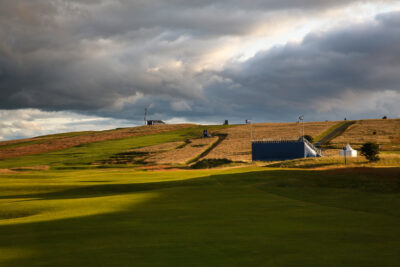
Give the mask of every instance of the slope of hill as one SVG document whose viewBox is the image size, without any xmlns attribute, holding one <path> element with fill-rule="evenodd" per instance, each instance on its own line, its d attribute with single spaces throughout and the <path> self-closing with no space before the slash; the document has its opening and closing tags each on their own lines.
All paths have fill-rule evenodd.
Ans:
<svg viewBox="0 0 400 267">
<path fill-rule="evenodd" d="M 371 119 L 369 120 L 361 120 L 357 121 L 352 125 L 341 135 L 331 140 L 331 145 L 338 147 L 342 147 L 348 143 L 352 144 L 356 148 L 361 146 L 364 142 L 373 142 L 377 143 L 381 145 L 382 149 L 387 150 L 400 150 L 400 119 Z"/>
<path fill-rule="evenodd" d="M 111 131 L 110 135 L 105 137 L 109 140 L 99 141 L 93 137 L 92 142 L 81 144 L 63 149 L 57 148 L 59 150 L 39 153 L 31 155 L 16 156 L 0 159 L 0 168 L 17 168 L 29 166 L 41 166 L 46 165 L 51 167 L 60 169 L 65 168 L 75 168 L 112 167 L 112 159 L 119 155 L 125 154 L 133 149 L 152 146 L 171 142 L 184 141 L 188 139 L 193 139 L 200 138 L 203 130 L 204 126 L 186 125 L 170 125 L 162 128 L 153 126 L 146 127 L 148 131 L 141 131 L 140 134 L 135 134 L 135 128 L 122 129 L 125 130 L 132 130 L 130 136 L 122 138 Z M 138 163 L 135 159 L 130 162 L 118 162 L 118 167 L 122 167 L 126 164 L 137 165 Z M 224 126 L 208 126 L 210 130 L 224 129 L 231 126 Z M 54 141 L 48 141 L 53 149 L 54 147 Z M 21 146 L 21 148 L 28 149 L 31 145 Z M 192 155 L 184 150 L 178 150 L 183 151 L 193 157 L 197 154 Z M 60 138 L 56 141 L 61 142 L 65 138 Z M 117 135 L 118 139 L 111 139 Z M 105 162 L 105 166 L 98 163 Z M 193 150 L 198 150 L 195 146 Z M 47 146 L 47 143 L 42 144 Z M 142 129 L 142 127 L 137 128 Z"/>
<path fill-rule="evenodd" d="M 95 132 L 96 131 L 79 132 L 67 133 L 44 136 L 34 138 L 19 140 L 0 142 L 0 159 L 28 155 L 43 153 L 45 152 L 61 150 L 85 144 L 96 142 L 104 141 L 127 138 L 127 137 L 140 136 L 166 132 L 191 127 L 191 124 L 178 124 L 174 125 L 165 125 L 143 126 L 128 128 Z"/>
<path fill-rule="evenodd" d="M 330 142 L 333 139 L 343 134 L 347 129 L 349 127 L 355 123 L 357 121 L 343 121 L 331 127 L 319 135 L 314 138 L 314 142 L 318 142 L 320 146 Z"/>
<path fill-rule="evenodd" d="M 250 125 L 208 126 L 192 125 L 188 124 L 178 125 L 145 126 L 97 132 L 89 132 L 67 133 L 15 141 L 0 142 L 0 169 L 5 169 L 26 167 L 43 169 L 48 167 L 61 169 L 70 168 L 128 167 L 133 167 L 154 165 L 183 166 L 201 158 L 212 159 L 227 159 L 233 161 L 247 162 L 251 161 L 251 139 L 297 139 L 302 133 L 302 124 L 296 123 L 261 123 Z M 325 155 L 338 155 L 337 149 L 348 143 L 357 148 L 365 141 L 374 141 L 379 143 L 384 151 L 400 151 L 400 120 L 364 120 L 356 122 L 332 140 L 329 149 L 325 151 Z M 333 129 L 340 127 L 344 122 L 309 122 L 304 124 L 305 134 L 318 138 L 327 134 Z M 201 139 L 203 129 L 207 129 L 214 135 L 225 136 L 216 142 L 217 138 Z M 397 164 L 399 160 L 395 158 L 389 165 Z M 361 158 L 358 163 L 363 163 Z"/>
<path fill-rule="evenodd" d="M 251 161 L 251 139 L 256 140 L 263 140 L 261 139 L 270 140 L 291 139 L 297 140 L 302 134 L 303 125 L 299 123 L 257 123 L 259 124 L 247 125 L 242 125 L 223 130 L 223 132 L 227 134 L 227 138 L 217 147 L 213 151 L 208 154 L 206 158 L 227 158 L 236 161 Z M 304 133 L 307 135 L 316 136 L 328 129 L 332 126 L 337 124 L 338 122 L 333 121 L 331 122 L 310 122 L 304 123 Z"/>
<path fill-rule="evenodd" d="M 330 157 L 269 163 L 267 168 L 258 164 L 244 164 L 235 168 L 223 168 L 207 170 L 195 170 L 186 168 L 188 158 L 217 157 L 248 160 L 250 137 L 274 139 L 297 138 L 300 134 L 300 125 L 292 123 L 269 124 L 221 126 L 169 126 L 157 132 L 153 128 L 123 129 L 99 133 L 93 132 L 69 133 L 0 144 L 4 149 L 35 146 L 31 142 L 39 141 L 59 150 L 0 159 L 0 266 L 129 266 L 133 264 L 140 266 L 261 266 L 268 265 L 291 266 L 398 266 L 400 262 L 400 155 L 392 164 L 393 168 L 371 168 L 376 166 L 368 163 L 368 168 L 337 168 L 342 160 L 338 157 Z M 397 121 L 377 121 L 374 127 L 386 127 L 379 132 L 382 136 L 376 140 L 393 148 L 398 142 Z M 357 123 L 337 138 L 356 141 L 371 130 L 371 121 Z M 316 122 L 305 124 L 305 133 L 316 137 L 340 122 Z M 68 138 L 89 138 L 87 142 L 63 149 L 54 145 Z M 314 168 L 331 164 L 336 168 L 332 170 L 305 170 L 300 168 L 308 165 Z M 169 164 L 169 171 L 147 171 L 162 164 Z M 201 133 L 206 127 L 215 138 L 201 139 Z M 364 164 L 365 160 L 360 157 L 357 163 Z M 96 139 L 96 134 L 109 136 Z M 184 168 L 177 170 L 171 169 L 178 165 Z"/>
</svg>

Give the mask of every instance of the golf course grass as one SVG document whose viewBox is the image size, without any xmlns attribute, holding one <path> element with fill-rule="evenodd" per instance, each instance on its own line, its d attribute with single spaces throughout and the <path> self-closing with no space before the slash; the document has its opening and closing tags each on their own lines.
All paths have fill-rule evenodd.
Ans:
<svg viewBox="0 0 400 267">
<path fill-rule="evenodd" d="M 313 170 L 279 169 L 255 167 L 226 169 L 165 171 L 140 171 L 132 169 L 103 169 L 35 171 L 23 173 L 0 173 L 0 266 L 399 266 L 400 259 L 400 173 L 398 168 L 370 168 L 319 171 Z"/>
</svg>

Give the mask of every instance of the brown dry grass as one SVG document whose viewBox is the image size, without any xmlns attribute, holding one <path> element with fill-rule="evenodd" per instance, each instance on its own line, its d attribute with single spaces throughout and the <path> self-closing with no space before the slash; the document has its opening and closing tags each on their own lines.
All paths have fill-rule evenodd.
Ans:
<svg viewBox="0 0 400 267">
<path fill-rule="evenodd" d="M 336 139 L 331 140 L 331 144 L 336 147 L 342 147 L 349 143 L 355 148 L 359 148 L 363 143 L 370 142 L 374 142 L 380 144 L 384 150 L 400 150 L 400 119 L 389 119 L 385 120 L 379 119 L 363 120 L 358 121 L 347 129 L 342 135 L 335 138 Z"/>
<path fill-rule="evenodd" d="M 199 155 L 209 147 L 213 142 L 217 141 L 218 137 L 209 138 L 195 139 L 191 140 L 191 142 L 182 148 L 168 151 L 167 152 L 159 153 L 149 157 L 146 161 L 150 163 L 161 164 L 183 164 L 194 158 Z"/>
<path fill-rule="evenodd" d="M 0 159 L 15 157 L 19 156 L 37 154 L 52 151 L 60 150 L 88 143 L 118 139 L 135 136 L 145 135 L 171 131 L 186 128 L 192 126 L 192 124 L 177 124 L 173 125 L 163 125 L 143 126 L 128 128 L 96 132 L 85 132 L 81 135 L 69 136 L 54 136 L 25 139 L 16 141 L 8 141 L 0 142 L 0 147 L 6 145 L 15 144 L 33 141 L 45 141 L 44 143 L 23 145 L 15 147 L 0 149 Z"/>
<path fill-rule="evenodd" d="M 323 156 L 328 157 L 338 156 L 341 149 L 323 149 Z"/>
<path fill-rule="evenodd" d="M 336 156 L 323 157 L 317 158 L 297 159 L 279 162 L 268 163 L 267 166 L 271 167 L 294 168 L 322 169 L 328 169 L 341 167 L 396 167 L 400 166 L 400 155 L 394 154 L 379 154 L 380 160 L 376 162 L 370 162 L 362 156 L 351 158 L 347 157 L 345 166 L 345 161 L 344 157 Z"/>
<path fill-rule="evenodd" d="M 11 173 L 15 173 L 17 172 L 9 169 L 0 169 L 0 173 L 6 173 L 7 174 Z"/>
<path fill-rule="evenodd" d="M 252 127 L 253 139 L 257 140 L 264 139 L 268 140 L 269 139 L 275 140 L 284 139 L 298 139 L 301 135 L 301 124 L 295 123 L 259 123 L 261 124 L 243 125 L 222 130 L 220 131 L 228 134 L 226 139 L 209 153 L 205 158 L 226 158 L 235 161 L 251 161 L 251 129 Z M 339 122 L 309 122 L 305 124 L 305 134 L 315 137 Z"/>
<path fill-rule="evenodd" d="M 176 142 L 170 142 L 157 145 L 150 146 L 137 149 L 129 150 L 132 151 L 140 152 L 153 153 L 163 152 L 167 151 L 172 150 L 186 143 L 182 141 L 178 141 Z"/>
</svg>

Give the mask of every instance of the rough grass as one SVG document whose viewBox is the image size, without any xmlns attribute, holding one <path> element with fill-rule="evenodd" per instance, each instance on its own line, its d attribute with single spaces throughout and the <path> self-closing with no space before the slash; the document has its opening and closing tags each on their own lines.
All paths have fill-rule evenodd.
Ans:
<svg viewBox="0 0 400 267">
<path fill-rule="evenodd" d="M 208 145 L 202 152 L 194 157 L 192 157 L 188 162 L 187 160 L 186 164 L 190 164 L 197 161 L 202 158 L 205 157 L 222 142 L 226 138 L 227 134 L 217 134 L 217 136 L 218 137 L 214 138 L 213 142 Z"/>
<path fill-rule="evenodd" d="M 0 168 L 6 169 L 25 166 L 48 165 L 53 168 L 75 168 L 88 168 L 97 167 L 91 163 L 93 163 L 112 158 L 116 154 L 125 152 L 133 149 L 171 142 L 182 141 L 192 138 L 201 137 L 203 126 L 196 126 L 172 131 L 153 134 L 129 137 L 120 139 L 89 143 L 58 151 L 51 152 L 5 159 L 0 159 Z M 208 126 L 209 129 L 221 129 L 226 128 L 226 126 Z"/>
<path fill-rule="evenodd" d="M 176 149 L 182 148 L 185 143 L 186 145 L 186 142 L 182 141 L 178 141 L 176 142 L 170 142 L 164 143 L 157 145 L 149 146 L 136 149 L 132 150 L 133 151 L 139 152 L 156 153 L 163 152 Z"/>
<path fill-rule="evenodd" d="M 321 171 L 249 168 L 224 170 L 153 172 L 142 172 L 120 169 L 69 171 L 54 171 L 0 175 L 0 266 L 10 266 L 205 266 L 398 266 L 400 262 L 400 173 L 398 168 L 371 169 L 367 168 Z"/>
<path fill-rule="evenodd" d="M 334 168 L 347 166 L 350 167 L 396 167 L 400 166 L 400 155 L 395 153 L 391 154 L 387 153 L 379 154 L 380 160 L 376 162 L 371 163 L 362 156 L 359 156 L 355 158 L 346 157 L 346 166 L 344 157 L 334 156 L 316 158 L 312 158 L 289 160 L 280 162 L 272 163 L 265 164 L 270 167 L 293 168 L 316 168 L 327 167 Z"/>
<path fill-rule="evenodd" d="M 189 167 L 193 168 L 191 169 L 202 169 L 213 168 L 221 166 L 232 163 L 232 161 L 228 159 L 203 159 L 198 161 Z"/>
<path fill-rule="evenodd" d="M 26 146 L 38 144 L 41 144 L 49 142 L 54 139 L 62 138 L 67 137 L 84 136 L 82 135 L 95 134 L 100 132 L 90 131 L 82 131 L 80 132 L 73 132 L 63 133 L 48 135 L 41 136 L 25 139 L 21 139 L 5 141 L 1 141 L 0 144 L 0 150 L 4 149 L 8 149 L 21 147 Z M 109 130 L 107 131 L 102 131 L 105 132 L 111 131 Z"/>
<path fill-rule="evenodd" d="M 187 128 L 194 127 L 194 125 L 184 124 L 177 124 L 175 125 L 166 125 L 144 126 L 111 130 L 95 132 L 87 132 L 67 133 L 23 140 L 14 141 L 0 142 L 0 147 L 2 145 L 7 147 L 0 149 L 0 159 L 4 159 L 14 157 L 44 153 L 52 151 L 57 151 L 74 147 L 81 146 L 95 142 L 99 142 L 113 140 L 122 139 L 136 136 L 140 136 L 160 133 Z"/>
<path fill-rule="evenodd" d="M 191 139 L 189 143 L 177 149 L 170 150 L 165 152 L 158 153 L 148 158 L 147 161 L 156 164 L 184 164 L 191 161 L 195 157 L 200 154 L 204 151 L 218 139 L 216 136 L 211 138 Z"/>
<path fill-rule="evenodd" d="M 233 161 L 251 161 L 251 136 L 254 139 L 272 139 L 276 140 L 283 139 L 298 139 L 302 134 L 302 125 L 297 123 L 258 123 L 260 124 L 247 125 L 243 125 L 223 130 L 221 133 L 227 134 L 227 138 L 207 155 L 206 158 L 227 158 Z M 332 126 L 337 124 L 339 122 L 309 122 L 305 124 L 305 134 L 314 137 L 326 130 Z"/>
<path fill-rule="evenodd" d="M 400 119 L 389 119 L 385 120 L 379 119 L 372 120 L 362 120 L 358 121 L 347 129 L 344 133 L 331 141 L 331 145 L 335 147 L 340 148 L 344 146 L 349 143 L 356 148 L 358 148 L 363 144 L 367 142 L 374 142 L 380 144 L 382 149 L 387 150 L 400 150 Z"/>
</svg>

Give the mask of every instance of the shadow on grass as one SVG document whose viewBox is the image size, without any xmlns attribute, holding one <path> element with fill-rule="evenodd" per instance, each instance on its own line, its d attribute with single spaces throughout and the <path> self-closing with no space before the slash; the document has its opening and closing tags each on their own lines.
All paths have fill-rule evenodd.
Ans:
<svg viewBox="0 0 400 267">
<path fill-rule="evenodd" d="M 313 162 L 308 164 L 298 161 L 294 162 L 285 162 L 273 163 L 265 165 L 265 167 L 278 168 L 288 168 L 292 167 L 297 168 L 302 168 L 306 169 L 311 168 L 315 168 L 326 167 L 335 165 L 339 164 L 337 162 L 333 163 L 323 163 L 325 162 L 317 163 Z M 296 165 L 297 162 L 301 163 L 301 165 Z"/>
<path fill-rule="evenodd" d="M 347 210 L 329 208 L 319 205 L 311 206 L 288 198 L 300 199 L 307 195 L 310 201 L 320 202 L 315 195 L 318 191 L 306 191 L 307 188 L 319 189 L 342 188 L 352 189 L 345 195 L 355 201 L 360 195 L 353 196 L 354 191 L 374 188 L 378 193 L 399 192 L 400 168 L 386 169 L 355 169 L 320 171 L 298 170 L 272 170 L 234 174 L 223 174 L 180 181 L 137 184 L 115 184 L 87 186 L 47 193 L 9 196 L 2 198 L 40 198 L 46 200 L 105 196 L 159 190 L 156 198 L 140 204 L 131 205 L 122 211 L 92 216 L 0 226 L 0 252 L 3 248 L 32 252 L 7 260 L 0 259 L 0 266 L 131 266 L 185 266 L 189 265 L 210 266 L 261 266 L 267 263 L 282 265 L 361 265 L 366 262 L 373 265 L 394 264 L 400 262 L 400 232 L 397 219 L 386 216 L 376 218 L 366 213 L 353 213 Z M 391 201 L 393 210 L 400 208 L 400 201 Z M 347 207 L 349 203 L 336 199 L 337 205 Z M 337 191 L 321 191 L 320 195 L 327 194 L 336 195 Z M 293 187 L 293 191 L 281 191 L 289 187 Z M 274 195 L 283 195 L 287 198 L 279 198 Z M 375 198 L 367 194 L 364 198 Z M 353 253 L 356 246 L 358 254 Z"/>
<path fill-rule="evenodd" d="M 175 187 L 185 187 L 192 186 L 194 187 L 209 184 L 211 180 L 199 180 L 202 178 L 194 178 L 194 179 L 182 181 L 161 182 L 151 183 L 138 183 L 134 184 L 130 183 L 126 184 L 112 184 L 98 185 L 84 186 L 62 190 L 44 193 L 26 194 L 14 195 L 0 196 L 0 199 L 12 199 L 16 198 L 21 199 L 41 199 L 45 200 L 60 199 L 89 198 L 95 197 L 108 196 L 121 194 L 142 192 L 165 189 Z"/>
<path fill-rule="evenodd" d="M 161 182 L 137 183 L 113 184 L 105 184 L 86 186 L 80 186 L 52 192 L 41 193 L 0 196 L 0 199 L 26 198 L 45 199 L 61 199 L 84 198 L 104 196 L 158 190 L 179 187 L 188 187 L 209 186 L 217 183 L 227 185 L 244 185 L 249 186 L 256 184 L 263 183 L 273 185 L 280 184 L 285 181 L 289 181 L 294 186 L 305 187 L 303 186 L 338 188 L 349 188 L 372 192 L 389 193 L 400 192 L 400 168 L 370 168 L 362 167 L 360 168 L 347 168 L 317 171 L 315 170 L 271 170 L 231 174 L 212 175 L 203 177 L 197 177 L 184 180 Z M 83 182 L 112 182 L 110 181 L 80 181 Z"/>
<path fill-rule="evenodd" d="M 338 158 L 327 158 L 321 157 L 323 158 L 314 158 L 300 159 L 288 160 L 280 162 L 277 162 L 266 164 L 265 167 L 280 168 L 295 168 L 308 169 L 326 167 L 346 167 L 345 158 L 336 159 Z M 354 159 L 348 158 L 347 161 L 347 165 L 350 167 L 359 167 L 369 163 L 367 160 L 361 160 L 358 158 Z"/>
</svg>

